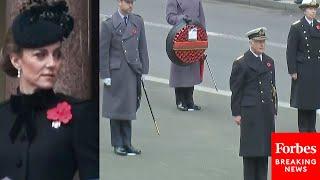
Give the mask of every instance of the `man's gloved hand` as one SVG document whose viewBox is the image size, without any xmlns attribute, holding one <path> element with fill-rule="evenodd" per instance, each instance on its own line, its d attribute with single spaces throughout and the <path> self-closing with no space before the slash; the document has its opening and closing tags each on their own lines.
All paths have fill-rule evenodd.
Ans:
<svg viewBox="0 0 320 180">
<path fill-rule="evenodd" d="M 104 84 L 107 86 L 111 86 L 111 78 L 107 78 L 103 80 Z"/>
<path fill-rule="evenodd" d="M 191 22 L 193 20 L 187 16 L 184 16 L 183 19 L 187 24 Z"/>
<path fill-rule="evenodd" d="M 146 77 L 146 74 L 142 74 L 141 79 L 143 81 L 145 81 Z"/>
</svg>

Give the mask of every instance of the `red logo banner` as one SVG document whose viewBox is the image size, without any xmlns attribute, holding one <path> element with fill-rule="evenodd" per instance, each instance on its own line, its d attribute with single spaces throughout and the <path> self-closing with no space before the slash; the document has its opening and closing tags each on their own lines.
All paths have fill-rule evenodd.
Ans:
<svg viewBox="0 0 320 180">
<path fill-rule="evenodd" d="M 295 180 L 320 180 L 320 134 L 316 133 L 272 133 L 272 180 L 288 180 L 286 179 Z"/>
</svg>

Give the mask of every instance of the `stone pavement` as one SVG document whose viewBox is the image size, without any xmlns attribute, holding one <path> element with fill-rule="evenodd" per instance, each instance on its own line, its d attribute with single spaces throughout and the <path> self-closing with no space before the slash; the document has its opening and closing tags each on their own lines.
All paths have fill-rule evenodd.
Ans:
<svg viewBox="0 0 320 180">
<path fill-rule="evenodd" d="M 177 111 L 175 106 L 173 90 L 164 84 L 147 81 L 145 83 L 154 112 L 160 128 L 161 136 L 157 136 L 153 124 L 149 110 L 144 96 L 142 102 L 141 107 L 138 112 L 138 119 L 133 122 L 133 145 L 142 149 L 142 156 L 124 157 L 115 155 L 110 144 L 110 139 L 109 120 L 101 117 L 100 128 L 100 164 L 101 180 L 196 180 L 242 180 L 242 158 L 238 157 L 239 143 L 239 128 L 233 121 L 230 110 L 230 97 L 207 93 L 199 91 L 195 91 L 195 100 L 203 109 L 197 112 L 185 112 Z M 276 124 L 277 131 L 286 132 L 293 132 L 297 130 L 297 115 L 296 110 L 280 107 Z"/>
</svg>

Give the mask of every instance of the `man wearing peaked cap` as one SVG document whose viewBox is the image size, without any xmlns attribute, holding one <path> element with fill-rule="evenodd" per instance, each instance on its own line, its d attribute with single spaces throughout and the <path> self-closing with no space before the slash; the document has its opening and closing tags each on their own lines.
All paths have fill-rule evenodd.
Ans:
<svg viewBox="0 0 320 180">
<path fill-rule="evenodd" d="M 318 8 L 319 6 L 319 2 L 318 4 L 316 0 L 303 0 L 301 4 L 299 6 L 300 9 L 308 8 L 313 7 L 314 8 Z"/>
<path fill-rule="evenodd" d="M 266 37 L 266 30 L 268 30 L 264 27 L 260 27 L 262 28 L 257 28 L 250 31 L 246 33 L 246 35 L 249 39 L 249 40 L 253 39 L 251 40 L 264 40 L 268 39 Z"/>
<path fill-rule="evenodd" d="M 232 115 L 237 125 L 240 125 L 240 151 L 239 155 L 243 157 L 243 168 L 244 180 L 267 180 L 268 168 L 268 156 L 270 156 L 271 146 L 271 133 L 274 132 L 275 126 L 275 119 L 277 108 L 276 109 L 277 103 L 275 81 L 275 69 L 273 59 L 264 53 L 265 49 L 266 32 L 266 28 L 260 27 L 246 33 L 250 44 L 250 49 L 234 61 L 230 78 L 230 88 L 232 92 L 231 99 L 231 107 Z"/>
<path fill-rule="evenodd" d="M 304 17 L 292 24 L 288 35 L 286 56 L 287 60 L 288 73 L 290 74 L 292 80 L 291 85 L 291 89 L 290 106 L 298 109 L 298 122 L 299 132 L 315 132 L 316 120 L 316 109 L 320 108 L 320 42 L 320 23 L 315 18 L 317 9 L 320 5 L 314 0 L 303 0 L 302 4 L 299 6 L 303 11 Z"/>
<path fill-rule="evenodd" d="M 103 95 L 102 116 L 110 119 L 111 141 L 115 154 L 124 156 L 129 155 L 138 155 L 142 152 L 131 145 L 132 128 L 131 121 L 136 119 L 136 112 L 139 108 L 141 96 L 141 79 L 143 74 L 147 74 L 149 70 L 149 60 L 143 19 L 138 15 L 132 13 L 134 0 L 118 0 L 119 6 L 118 10 L 108 19 L 101 24 L 100 41 L 100 76 L 104 83 Z"/>
</svg>

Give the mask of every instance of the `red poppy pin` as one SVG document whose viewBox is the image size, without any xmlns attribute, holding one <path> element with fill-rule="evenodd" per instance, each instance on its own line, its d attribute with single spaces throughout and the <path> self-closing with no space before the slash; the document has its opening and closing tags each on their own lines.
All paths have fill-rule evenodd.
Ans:
<svg viewBox="0 0 320 180">
<path fill-rule="evenodd" d="M 47 113 L 47 119 L 51 121 L 52 121 L 52 127 L 57 128 L 59 128 L 61 124 L 61 123 L 66 124 L 72 119 L 71 107 L 72 106 L 65 101 L 64 102 L 58 103 L 56 107 L 53 108 L 48 110 Z"/>
<path fill-rule="evenodd" d="M 134 27 L 132 31 L 132 35 L 138 34 L 137 33 L 137 29 L 135 28 Z"/>
<path fill-rule="evenodd" d="M 268 62 L 267 65 L 268 69 L 269 68 L 272 66 L 271 63 Z"/>
<path fill-rule="evenodd" d="M 317 24 L 316 28 L 319 30 L 320 30 L 320 24 Z"/>
</svg>

